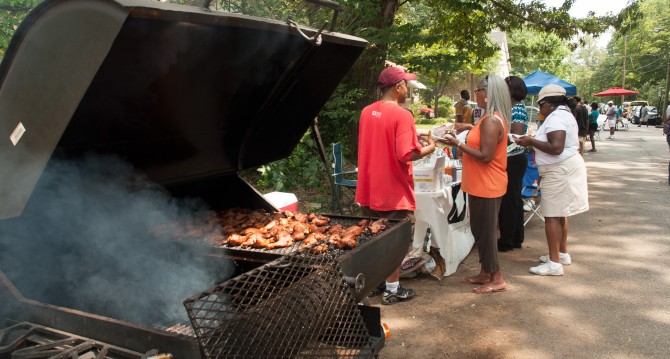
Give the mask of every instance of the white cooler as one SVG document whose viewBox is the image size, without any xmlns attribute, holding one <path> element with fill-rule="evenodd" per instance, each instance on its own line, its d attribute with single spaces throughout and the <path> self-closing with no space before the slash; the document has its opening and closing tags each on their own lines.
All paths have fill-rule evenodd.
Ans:
<svg viewBox="0 0 670 359">
<path fill-rule="evenodd" d="M 297 198 L 294 193 L 276 192 L 271 192 L 263 195 L 265 199 L 269 202 L 274 206 L 282 210 L 296 212 L 298 209 L 298 202 Z"/>
</svg>

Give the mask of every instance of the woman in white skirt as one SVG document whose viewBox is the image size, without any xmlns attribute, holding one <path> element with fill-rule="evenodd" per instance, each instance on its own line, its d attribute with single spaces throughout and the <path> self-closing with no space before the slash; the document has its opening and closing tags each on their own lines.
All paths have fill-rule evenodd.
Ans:
<svg viewBox="0 0 670 359">
<path fill-rule="evenodd" d="M 516 139 L 517 144 L 524 146 L 532 146 L 535 150 L 535 160 L 541 177 L 540 186 L 542 197 L 541 213 L 545 218 L 545 231 L 550 255 L 540 256 L 541 265 L 529 268 L 532 274 L 558 276 L 565 274 L 562 266 L 571 264 L 571 258 L 567 249 L 568 223 L 567 217 L 589 210 L 586 167 L 582 157 L 578 152 L 579 146 L 578 129 L 576 121 L 567 105 L 566 90 L 557 85 L 548 85 L 540 90 L 538 102 L 540 112 L 546 119 L 538 129 L 535 137 L 526 136 Z"/>
</svg>

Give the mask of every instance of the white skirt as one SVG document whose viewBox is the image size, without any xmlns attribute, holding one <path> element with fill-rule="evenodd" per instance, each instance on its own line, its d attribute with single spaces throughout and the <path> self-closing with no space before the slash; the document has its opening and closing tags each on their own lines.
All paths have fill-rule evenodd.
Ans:
<svg viewBox="0 0 670 359">
<path fill-rule="evenodd" d="M 541 202 L 540 213 L 546 217 L 567 217 L 587 211 L 589 208 L 588 197 L 587 174 L 585 164 L 581 155 L 577 154 L 556 164 L 538 166 L 539 173 L 541 177 L 540 185 L 541 195 Z"/>
</svg>

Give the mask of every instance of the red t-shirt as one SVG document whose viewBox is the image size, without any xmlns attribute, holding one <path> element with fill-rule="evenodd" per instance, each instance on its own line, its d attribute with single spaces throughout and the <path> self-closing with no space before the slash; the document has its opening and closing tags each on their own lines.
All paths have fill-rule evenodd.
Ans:
<svg viewBox="0 0 670 359">
<path fill-rule="evenodd" d="M 361 114 L 359 126 L 358 151 L 358 170 L 356 200 L 361 206 L 368 206 L 373 210 L 382 211 L 405 210 L 415 210 L 416 206 L 413 182 L 412 163 L 409 159 L 414 151 L 420 151 L 422 147 L 418 140 L 413 117 L 411 113 L 394 102 L 378 101 L 364 108 Z"/>
</svg>

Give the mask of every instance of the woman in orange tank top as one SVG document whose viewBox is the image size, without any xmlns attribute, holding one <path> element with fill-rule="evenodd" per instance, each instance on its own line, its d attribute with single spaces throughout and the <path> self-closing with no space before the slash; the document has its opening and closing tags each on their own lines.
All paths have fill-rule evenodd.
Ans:
<svg viewBox="0 0 670 359">
<path fill-rule="evenodd" d="M 511 116 L 511 102 L 508 86 L 500 76 L 488 75 L 479 82 L 475 95 L 478 107 L 485 109 L 485 113 L 474 126 L 465 124 L 454 124 L 457 130 L 471 129 L 464 144 L 451 136 L 445 142 L 456 146 L 463 153 L 462 188 L 468 195 L 468 203 L 470 207 L 470 222 L 473 235 L 478 248 L 481 266 L 480 273 L 475 276 L 462 279 L 464 283 L 481 284 L 472 291 L 479 294 L 503 291 L 507 288 L 498 261 L 497 241 L 498 215 L 502 198 L 507 188 L 507 159 L 506 150 L 507 146 L 508 120 Z"/>
</svg>

